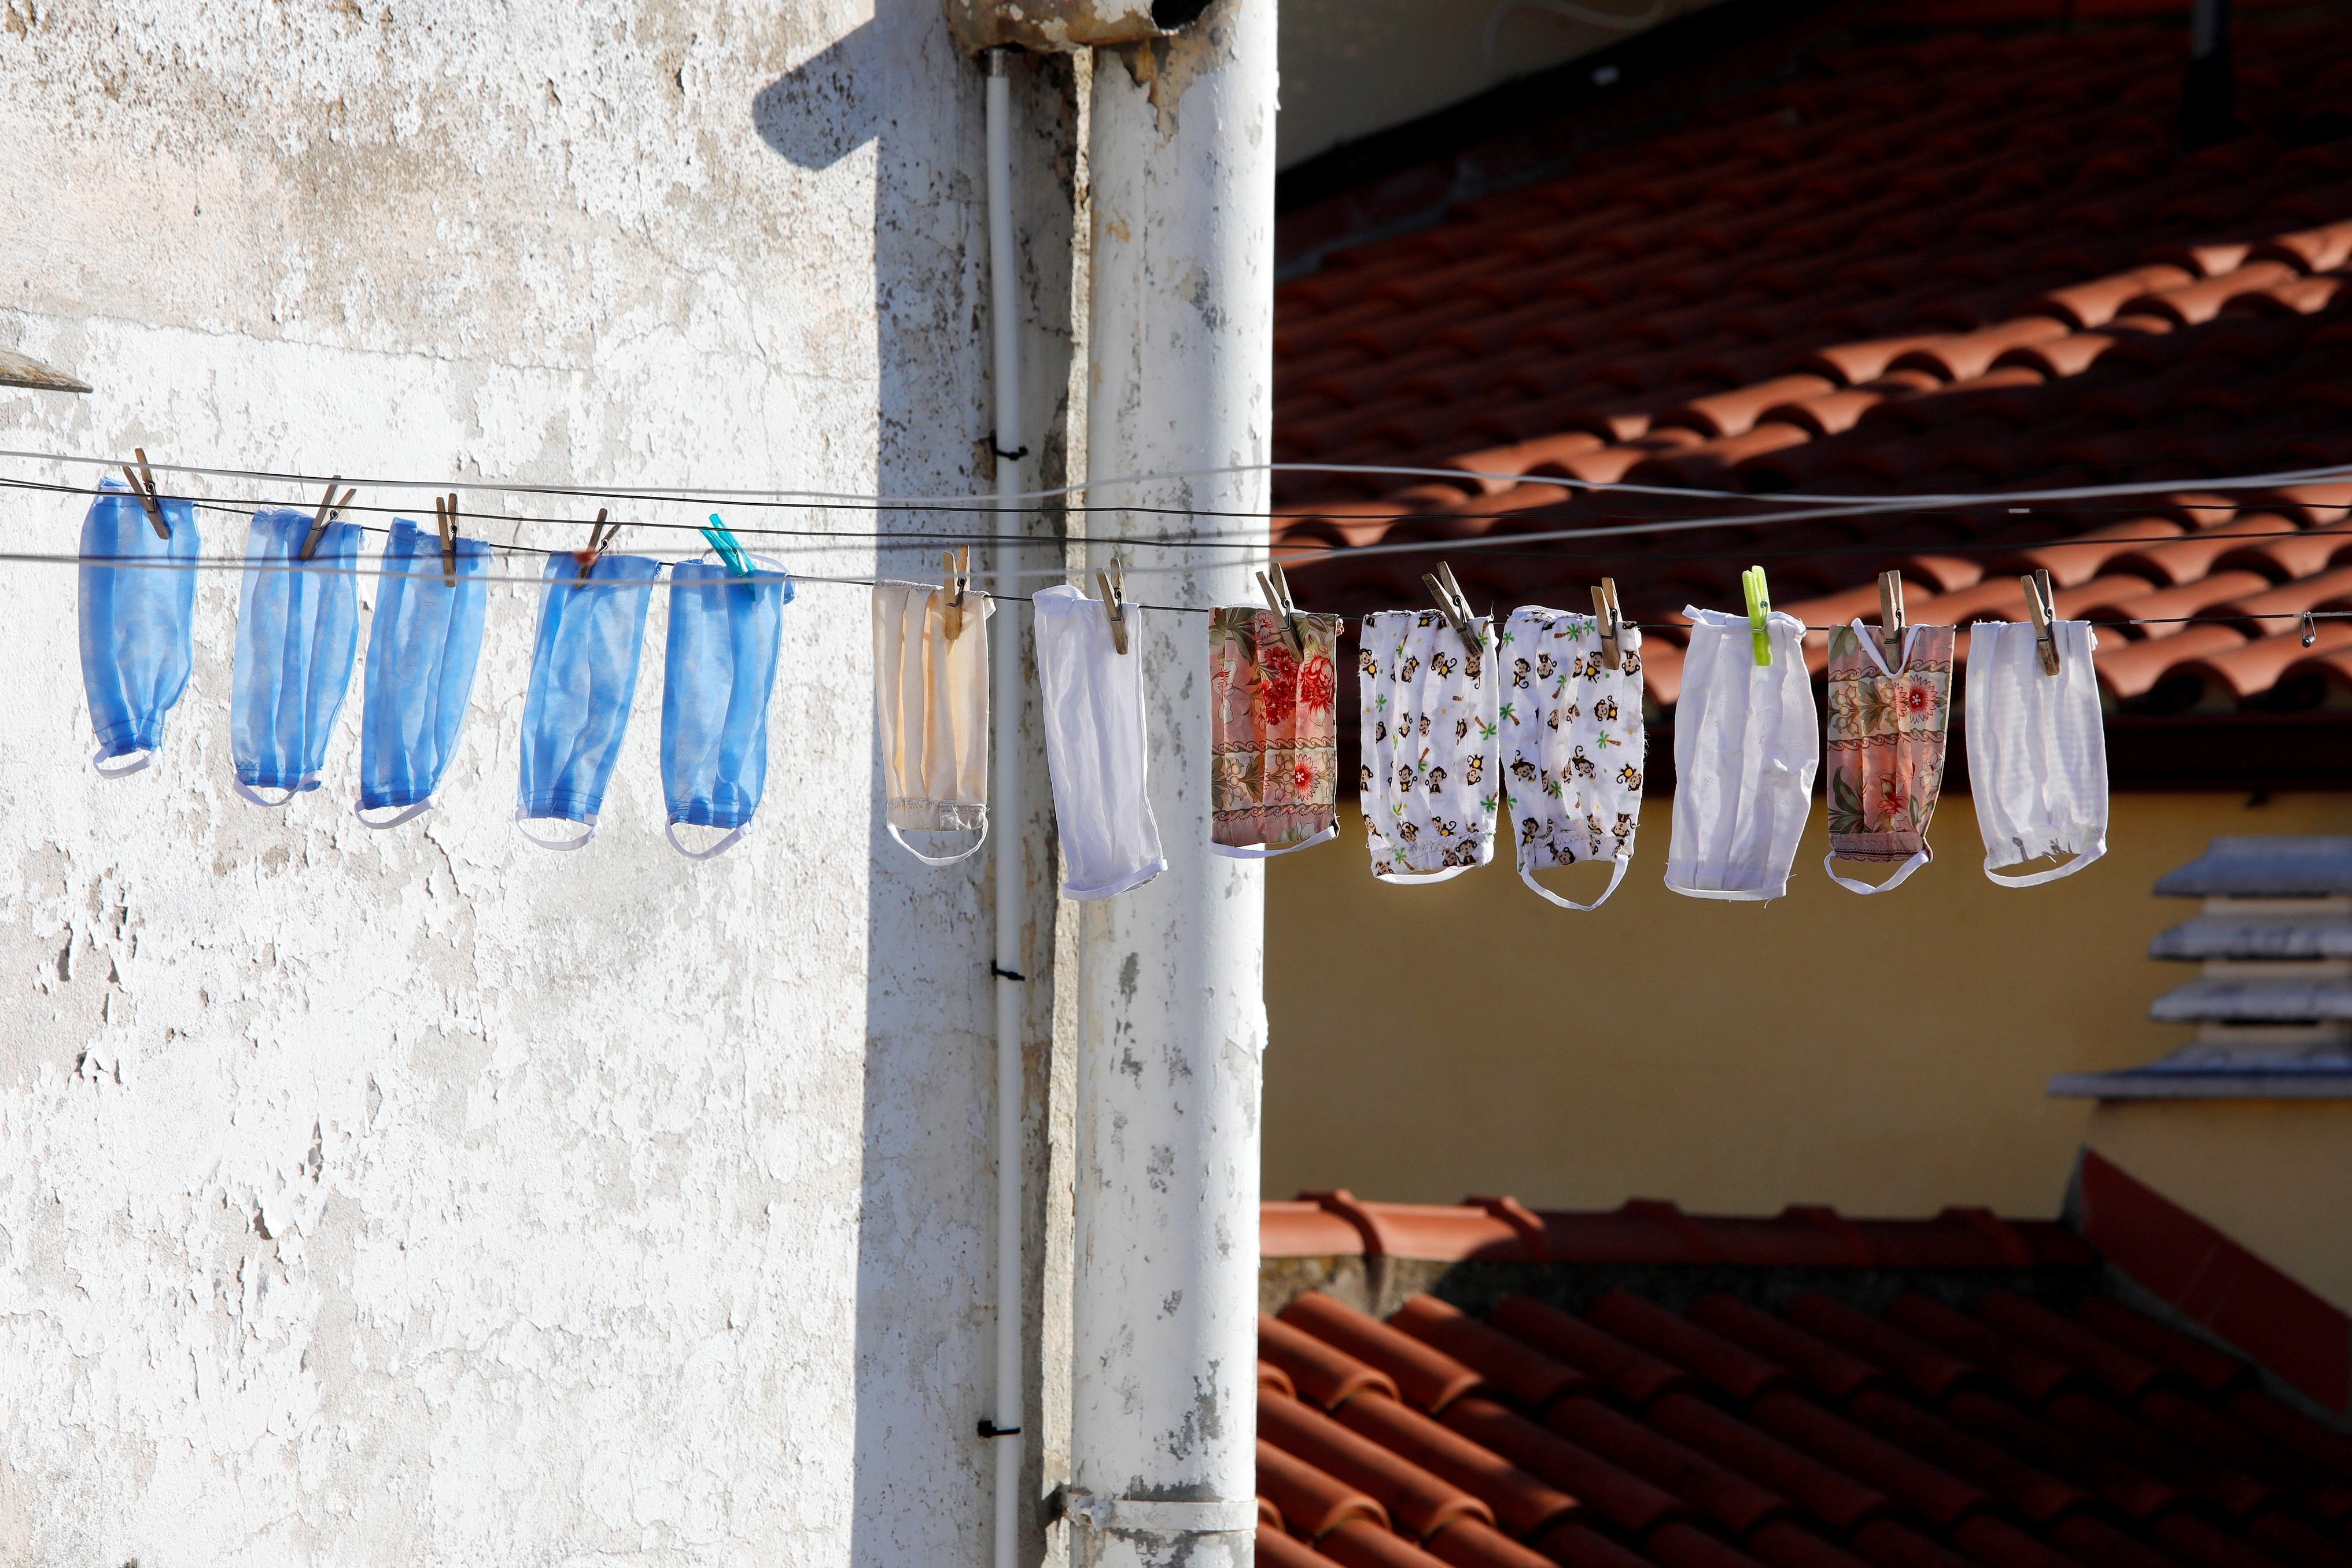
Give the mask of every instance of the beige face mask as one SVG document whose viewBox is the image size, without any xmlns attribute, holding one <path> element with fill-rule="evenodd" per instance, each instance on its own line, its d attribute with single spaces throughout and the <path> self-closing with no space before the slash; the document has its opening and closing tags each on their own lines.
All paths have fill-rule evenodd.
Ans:
<svg viewBox="0 0 2352 1568">
<path fill-rule="evenodd" d="M 943 591 L 908 586 L 877 586 L 873 593 L 877 732 L 884 763 L 887 825 L 892 837 L 927 865 L 950 865 L 979 851 L 987 837 L 986 781 L 989 727 L 989 661 L 985 622 L 995 608 L 991 599 L 973 591 L 966 593 L 959 635 L 948 637 Z M 929 856 L 908 843 L 901 830 L 940 832 L 975 831 L 981 836 L 959 853 Z"/>
</svg>

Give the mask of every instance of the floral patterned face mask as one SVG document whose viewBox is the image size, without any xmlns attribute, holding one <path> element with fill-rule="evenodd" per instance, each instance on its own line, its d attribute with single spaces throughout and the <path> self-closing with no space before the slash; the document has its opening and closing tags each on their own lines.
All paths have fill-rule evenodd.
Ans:
<svg viewBox="0 0 2352 1568">
<path fill-rule="evenodd" d="M 1234 858 L 1262 859 L 1327 841 L 1336 836 L 1336 646 L 1341 622 L 1338 616 L 1300 615 L 1294 622 L 1306 652 L 1294 650 L 1285 619 L 1267 610 L 1229 606 L 1213 611 L 1208 632 L 1211 675 L 1213 852 Z"/>
<path fill-rule="evenodd" d="M 1926 839 L 1941 786 L 1957 630 L 1950 626 L 1914 626 L 1906 632 L 1900 669 L 1888 669 L 1880 636 L 1858 620 L 1832 631 L 1828 663 L 1825 775 L 1832 847 L 1824 866 L 1838 859 L 1902 863 L 1892 876 L 1875 886 L 1828 872 L 1833 881 L 1852 892 L 1867 894 L 1891 890 L 1933 857 Z"/>
</svg>

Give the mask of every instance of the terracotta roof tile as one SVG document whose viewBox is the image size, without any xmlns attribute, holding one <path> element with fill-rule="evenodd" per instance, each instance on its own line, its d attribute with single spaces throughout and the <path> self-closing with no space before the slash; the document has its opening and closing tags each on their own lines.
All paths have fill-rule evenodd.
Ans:
<svg viewBox="0 0 2352 1568">
<path fill-rule="evenodd" d="M 2235 47 L 2242 92 L 2250 134 L 2193 156 L 2176 152 L 2177 26 L 2155 21 L 1985 41 L 1949 32 L 1914 45 L 1819 46 L 1900 23 L 1849 5 L 1786 26 L 1795 75 L 1717 100 L 1538 181 L 1484 192 L 1413 229 L 1335 246 L 1277 291 L 1276 447 L 1286 459 L 1413 464 L 1720 491 L 1985 489 L 2179 479 L 2352 463 L 2352 148 L 2315 133 L 2352 83 L 2352 31 L 2251 16 Z M 2207 527 L 2177 511 L 2153 524 L 2109 503 L 1964 524 L 1932 510 L 1880 518 L 1867 534 L 1781 545 L 1769 562 L 1783 605 L 1831 596 L 1929 556 L 1972 565 L 1985 582 L 2046 565 L 2068 590 L 2121 571 L 2181 589 L 2231 571 L 2258 571 L 2277 590 L 2336 569 L 2341 517 L 2290 517 L 2278 497 L 2221 497 Z M 1511 530 L 1691 515 L 1695 503 L 1465 481 L 1450 501 L 1357 477 L 1278 476 L 1277 532 L 1296 546 L 1451 541 Z M 2151 713 L 2194 704 L 2295 709 L 2352 687 L 2352 663 L 2329 648 L 2285 664 L 2223 633 L 2105 639 L 2111 699 Z M 1578 604 L 1585 583 L 1613 574 L 1633 616 L 1653 626 L 1688 600 L 1722 604 L 1757 531 L 1731 528 L 1496 560 L 1496 602 Z M 1307 601 L 1349 613 L 1418 601 L 1422 555 L 1295 563 L 1292 578 Z M 1672 706 L 1678 658 L 1652 661 L 1652 700 Z M 2188 539 L 2185 535 L 2269 532 L 2275 541 Z M 1949 592 L 1977 581 L 1922 573 Z"/>
<path fill-rule="evenodd" d="M 1479 1371 L 1419 1338 L 1352 1309 L 1322 1291 L 1304 1293 L 1282 1310 L 1279 1322 L 1305 1332 L 1389 1375 L 1405 1402 L 1424 1412 L 1439 1414 L 1454 1400 L 1469 1394 L 1489 1391 Z"/>
<path fill-rule="evenodd" d="M 2352 1443 L 2262 1394 L 2239 1360 L 2095 1295 L 2065 1311 L 1998 1284 L 1955 1305 L 1912 1292 L 1876 1317 L 1818 1291 L 1795 1296 L 1782 1316 L 1736 1295 L 1705 1296 L 1684 1315 L 1633 1290 L 1604 1291 L 1582 1317 L 1517 1296 L 1479 1319 L 1429 1297 L 1412 1298 L 1386 1331 L 1465 1369 L 1481 1360 L 1501 1396 L 1458 1393 L 1437 1421 L 1369 1386 L 1327 1415 L 1285 1396 L 1276 1376 L 1260 1392 L 1260 1560 L 1291 1568 L 1332 1562 L 1385 1567 L 1574 1568 L 2257 1568 L 2352 1563 Z M 1890 1238 L 1916 1236 L 1946 1282 L 1970 1269 L 2014 1270 L 2057 1263 L 2092 1280 L 2097 1254 L 2043 1228 L 1957 1209 L 1935 1222 L 1853 1222 L 1824 1210 L 1748 1225 L 1801 1224 L 1839 1244 L 1853 1269 L 1882 1268 Z M 1724 1251 L 1723 1221 L 1669 1209 L 1655 1218 L 1691 1253 Z M 1476 1206 L 1535 1239 L 1556 1226 L 1505 1198 Z M 1306 1315 L 1360 1340 L 1372 1321 L 1332 1300 Z M 1539 1424 L 1504 1401 L 1549 1406 Z M 1288 1325 L 1261 1319 L 1272 1340 Z"/>
</svg>

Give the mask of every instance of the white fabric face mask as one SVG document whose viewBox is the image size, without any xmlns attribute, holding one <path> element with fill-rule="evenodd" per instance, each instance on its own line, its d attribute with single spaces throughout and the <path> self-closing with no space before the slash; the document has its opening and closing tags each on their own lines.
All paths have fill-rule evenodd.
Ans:
<svg viewBox="0 0 2352 1568">
<path fill-rule="evenodd" d="M 1973 626 L 1966 677 L 1965 721 L 1970 790 L 1986 850 L 1985 873 L 2000 886 L 2029 887 L 2071 875 L 2105 854 L 2108 813 L 2108 785 L 2100 697 L 2093 662 L 2095 632 L 2087 622 L 2067 621 L 2052 625 L 2062 667 L 2055 676 L 2043 672 L 2035 628 L 2023 622 L 1979 622 Z M 2020 876 L 1999 876 L 1996 871 L 2042 856 L 2071 856 L 2063 865 Z"/>
<path fill-rule="evenodd" d="M 1511 613 L 1498 652 L 1501 667 L 1501 755 L 1505 758 L 1519 874 L 1530 889 L 1559 907 L 1584 912 L 1600 907 L 1622 883 L 1633 854 L 1645 759 L 1640 632 L 1624 630 L 1619 668 L 1612 671 L 1605 662 L 1599 625 L 1591 617 L 1526 606 Z M 1598 859 L 1613 860 L 1609 885 L 1590 904 L 1575 904 L 1537 883 L 1538 870 Z"/>
<path fill-rule="evenodd" d="M 903 847 L 929 866 L 950 865 L 978 852 L 987 838 L 986 787 L 989 737 L 989 662 L 986 620 L 994 611 L 992 599 L 968 591 L 960 632 L 953 640 L 947 635 L 942 591 L 917 586 L 876 586 L 872 600 L 877 691 L 877 727 L 884 763 L 887 831 Z M 943 856 L 928 855 L 907 842 L 902 831 L 977 831 L 980 837 L 959 853 Z"/>
<path fill-rule="evenodd" d="M 1811 792 L 1821 747 L 1818 713 L 1803 653 L 1803 625 L 1794 617 L 1775 612 L 1768 621 L 1771 664 L 1755 663 L 1749 623 L 1744 615 L 1691 608 L 1685 612 L 1694 620 L 1675 721 L 1676 779 L 1666 886 L 1678 894 L 1706 898 L 1758 902 L 1782 897 L 1811 806 Z"/>
<path fill-rule="evenodd" d="M 1368 614 L 1361 624 L 1360 648 L 1360 800 L 1374 875 L 1394 882 L 1440 882 L 1490 860 L 1502 784 L 1498 752 L 1498 697 L 1491 618 L 1472 622 L 1479 643 L 1473 647 L 1435 611 Z"/>
<path fill-rule="evenodd" d="M 1062 893 L 1074 900 L 1105 899 L 1143 884 L 1167 867 L 1148 796 L 1139 613 L 1131 605 L 1126 612 L 1129 653 L 1117 652 L 1104 606 L 1070 585 L 1058 585 L 1040 591 L 1032 599 L 1046 746 L 1058 830 L 1067 873 Z"/>
</svg>

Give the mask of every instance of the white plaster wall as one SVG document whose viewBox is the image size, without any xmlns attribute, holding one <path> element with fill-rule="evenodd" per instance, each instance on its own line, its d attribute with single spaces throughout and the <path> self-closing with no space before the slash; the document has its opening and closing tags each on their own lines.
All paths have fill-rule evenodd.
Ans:
<svg viewBox="0 0 2352 1568">
<path fill-rule="evenodd" d="M 527 846 L 509 824 L 536 587 L 495 590 L 475 708 L 439 811 L 382 835 L 355 823 L 358 679 L 320 790 L 274 814 L 232 797 L 226 730 L 236 574 L 202 580 L 195 674 L 157 769 L 110 785 L 89 773 L 70 567 L 1 566 L 0 875 L 0 1563 L 41 1564 L 942 1563 L 985 1560 L 990 1194 L 987 860 L 929 873 L 877 837 L 866 601 L 862 590 L 807 584 L 788 612 L 761 828 L 730 857 L 695 866 L 663 844 L 656 755 L 665 606 L 656 594 L 634 720 L 596 844 L 567 856 Z M 425 505 L 366 481 L 390 476 L 906 491 L 972 490 L 985 405 L 977 81 L 926 0 L 580 2 L 0 0 L 0 339 L 89 380 L 88 398 L 0 392 L 0 445 L 352 476 L 365 505 Z M 1066 253 L 1033 276 L 1032 374 L 1048 452 L 1068 349 Z M 0 550 L 72 551 L 82 503 L 0 490 Z M 1031 910 L 1038 1172 L 1052 1116 L 1051 898 Z M 511 519 L 475 532 L 542 546 L 580 542 L 555 497 L 482 497 Z M 1024 96 L 1039 161 L 1067 146 L 1066 75 Z M 873 549 L 768 546 L 801 571 L 870 572 Z M 732 521 L 867 529 L 874 516 L 728 509 Z M 241 553 L 242 518 L 205 513 L 205 554 Z M 0 476 L 88 484 L 89 470 L 0 460 Z M 686 554 L 677 536 L 633 527 L 619 549 Z M 1025 200 L 1066 214 L 1068 161 Z M 313 497 L 215 481 L 200 494 Z M 706 507 L 616 511 L 688 523 Z"/>
</svg>

